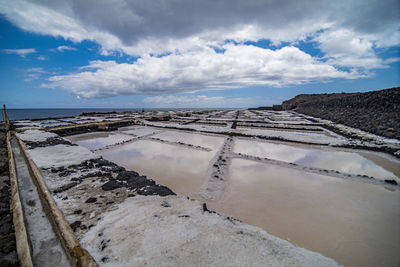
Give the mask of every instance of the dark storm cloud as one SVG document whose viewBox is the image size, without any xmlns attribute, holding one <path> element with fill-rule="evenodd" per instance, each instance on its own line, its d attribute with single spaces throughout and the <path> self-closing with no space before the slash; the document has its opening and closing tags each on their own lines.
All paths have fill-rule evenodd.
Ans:
<svg viewBox="0 0 400 267">
<path fill-rule="evenodd" d="M 289 26 L 297 25 L 299 30 L 303 28 L 310 28 L 303 24 L 311 23 L 324 24 L 333 24 L 337 27 L 343 27 L 363 33 L 373 34 L 390 29 L 397 25 L 400 13 L 398 0 L 335 1 L 305 0 L 300 1 L 292 0 L 283 1 L 279 0 L 204 0 L 198 1 L 176 0 L 129 1 L 119 0 L 65 0 L 63 1 L 34 1 L 35 5 L 50 9 L 70 17 L 88 30 L 92 29 L 108 33 L 119 38 L 125 46 L 133 45 L 144 38 L 183 38 L 216 29 L 229 30 L 242 25 L 255 25 L 262 29 L 284 30 Z M 7 17 L 16 16 L 15 12 L 6 12 L 14 8 L 12 6 L 2 8 Z M 18 25 L 18 17 L 13 19 Z"/>
</svg>

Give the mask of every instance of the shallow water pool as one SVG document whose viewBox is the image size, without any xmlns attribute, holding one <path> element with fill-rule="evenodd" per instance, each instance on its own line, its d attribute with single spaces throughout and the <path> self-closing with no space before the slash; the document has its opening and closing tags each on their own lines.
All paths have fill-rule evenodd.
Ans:
<svg viewBox="0 0 400 267">
<path fill-rule="evenodd" d="M 180 142 L 212 148 L 210 152 L 193 149 L 186 146 L 143 139 L 98 151 L 103 157 L 128 169 L 136 171 L 181 194 L 206 202 L 210 209 L 239 219 L 247 223 L 261 227 L 272 234 L 290 241 L 297 245 L 318 252 L 348 266 L 396 266 L 400 264 L 400 226 L 400 190 L 388 190 L 383 186 L 338 178 L 242 159 L 232 158 L 226 185 L 221 199 L 214 201 L 207 201 L 200 196 L 201 188 L 205 181 L 210 162 L 223 143 L 224 137 L 203 135 L 178 131 L 165 130 L 156 133 L 154 128 L 136 127 L 128 127 L 117 133 L 107 133 L 116 135 L 125 133 L 143 135 L 155 133 L 152 137 L 173 142 Z M 324 150 L 313 147 L 295 146 L 249 140 L 236 139 L 233 152 L 246 154 L 326 169 L 336 169 L 343 172 L 376 176 L 382 178 L 395 176 L 398 165 L 377 153 Z M 104 136 L 91 135 L 93 139 L 110 138 L 103 132 Z M 87 147 L 90 142 L 80 144 Z"/>
<path fill-rule="evenodd" d="M 368 153 L 372 155 L 367 158 L 365 153 L 359 153 L 344 151 L 325 150 L 319 149 L 300 147 L 274 143 L 252 141 L 240 139 L 235 141 L 234 152 L 239 153 L 293 163 L 306 166 L 338 171 L 346 173 L 371 176 L 382 180 L 386 179 L 395 180 L 400 184 L 400 166 L 399 162 L 389 160 L 388 158 L 384 158 L 381 161 L 368 159 L 372 157 L 375 159 L 383 158 L 378 153 Z"/>
<path fill-rule="evenodd" d="M 154 135 L 153 137 L 173 142 L 181 142 L 194 145 L 199 146 L 210 148 L 213 150 L 218 150 L 221 146 L 223 143 L 225 138 L 224 137 L 204 135 L 200 134 L 190 133 L 179 131 L 164 131 L 164 132 Z"/>
<path fill-rule="evenodd" d="M 106 159 L 116 163 L 128 169 L 133 170 L 145 175 L 161 184 L 170 188 L 174 191 L 192 197 L 196 197 L 205 178 L 209 162 L 215 153 L 211 152 L 201 151 L 175 145 L 160 143 L 155 141 L 145 140 L 140 140 L 135 142 L 101 151 L 101 155 Z"/>
<path fill-rule="evenodd" d="M 374 185 L 289 169 L 282 167 L 240 159 L 233 159 L 230 169 L 230 175 L 227 188 L 222 197 L 219 201 L 207 203 L 213 209 L 231 215 L 250 224 L 258 226 L 270 233 L 293 242 L 298 245 L 321 253 L 326 256 L 331 257 L 343 264 L 351 266 L 397 266 L 400 262 L 400 198 L 400 190 L 390 191 L 379 185 Z"/>
<path fill-rule="evenodd" d="M 134 137 L 129 135 L 111 132 L 96 132 L 92 133 L 88 133 L 66 137 L 64 138 L 73 143 L 87 148 L 93 150 L 99 149 L 109 145 L 113 145 L 118 143 L 132 139 Z"/>
</svg>

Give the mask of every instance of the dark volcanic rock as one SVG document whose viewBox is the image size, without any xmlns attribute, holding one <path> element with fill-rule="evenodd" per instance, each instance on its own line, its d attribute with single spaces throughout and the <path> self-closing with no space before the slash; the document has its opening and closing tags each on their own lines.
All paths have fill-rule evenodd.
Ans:
<svg viewBox="0 0 400 267">
<path fill-rule="evenodd" d="M 136 177 L 130 177 L 126 180 L 127 182 L 127 187 L 132 188 L 139 188 L 150 185 L 155 185 L 155 182 L 152 180 L 147 179 L 146 176 L 138 176 Z"/>
<path fill-rule="evenodd" d="M 165 186 L 157 185 L 153 180 L 149 179 L 145 176 L 140 176 L 137 172 L 133 171 L 127 171 L 123 170 L 125 171 L 121 171 L 115 179 L 110 179 L 109 181 L 102 185 L 102 190 L 107 191 L 112 190 L 123 187 L 128 188 L 132 190 L 137 189 L 138 194 L 145 195 L 161 195 L 159 196 L 175 195 L 175 193 Z"/>
<path fill-rule="evenodd" d="M 175 193 L 168 188 L 164 186 L 160 185 L 154 185 L 150 186 L 141 188 L 136 192 L 141 195 L 158 195 L 163 196 L 172 195 L 176 195 Z"/>
<path fill-rule="evenodd" d="M 97 201 L 97 198 L 95 197 L 91 197 L 84 202 L 86 203 L 93 203 Z"/>
<path fill-rule="evenodd" d="M 76 221 L 71 224 L 70 225 L 74 232 L 75 230 L 76 232 L 76 229 L 80 228 L 80 227 L 82 223 L 81 221 Z"/>
<path fill-rule="evenodd" d="M 52 168 L 51 171 L 52 173 L 61 172 L 65 170 L 65 168 L 66 167 L 62 166 L 57 168 Z"/>
<path fill-rule="evenodd" d="M 358 128 L 371 133 L 387 137 L 400 139 L 400 87 L 363 93 L 339 94 L 326 94 L 300 95 L 283 103 L 283 109 L 294 109 L 298 112 L 316 117 L 330 120 L 336 123 L 344 124 L 353 127 Z"/>
<path fill-rule="evenodd" d="M 203 212 L 214 213 L 216 212 L 209 210 L 206 203 L 203 203 L 202 206 Z"/>
<path fill-rule="evenodd" d="M 61 177 L 65 177 L 71 174 L 72 173 L 76 172 L 72 170 L 66 170 L 59 173 L 60 178 Z"/>
<path fill-rule="evenodd" d="M 12 218 L 12 214 L 10 210 L 10 186 L 8 164 L 8 155 L 6 141 L 6 132 L 3 123 L 0 123 L 0 187 L 1 185 L 0 194 L 0 266 L 19 266 L 18 257 L 17 258 L 15 236 L 13 226 Z"/>
<path fill-rule="evenodd" d="M 4 241 L 3 239 L 1 250 L 0 248 L 1 253 L 3 253 L 7 254 L 12 252 L 15 251 L 15 246 L 16 244 L 15 237 L 8 235 L 6 236 L 4 236 Z M 4 265 L 0 264 L 0 266 L 8 266 L 6 265 Z M 15 266 L 13 265 L 8 265 L 10 266 Z M 19 265 L 14 265 L 17 266 Z M 0 262 L 1 264 L 1 260 Z"/>
<path fill-rule="evenodd" d="M 102 189 L 105 191 L 108 191 L 116 189 L 125 186 L 122 183 L 115 180 L 111 180 L 102 185 Z"/>
<path fill-rule="evenodd" d="M 6 159 L 4 162 L 0 162 L 0 174 L 4 173 L 4 172 L 8 171 L 8 162 Z M 5 160 L 5 157 L 4 158 Z"/>
<path fill-rule="evenodd" d="M 127 179 L 132 177 L 136 177 L 140 176 L 137 172 L 133 171 L 121 171 L 123 172 L 119 173 L 116 179 L 119 180 L 127 180 Z"/>
<path fill-rule="evenodd" d="M 3 220 L 0 224 L 0 235 L 5 235 L 10 232 L 12 231 L 12 227 L 13 227 L 12 223 L 10 223 L 10 220 Z"/>
<path fill-rule="evenodd" d="M 113 190 L 121 187 L 125 187 L 131 189 L 136 189 L 141 188 L 146 186 L 155 185 L 154 181 L 146 178 L 146 176 L 140 176 L 137 172 L 133 171 L 121 171 L 115 179 L 110 179 L 109 181 L 102 185 L 102 189 L 105 191 Z"/>
<path fill-rule="evenodd" d="M 94 166 L 100 167 L 103 171 L 107 171 L 120 172 L 125 171 L 125 168 L 122 167 L 114 163 L 109 161 L 102 158 L 97 158 L 99 159 L 95 159 L 89 160 L 94 163 Z"/>
<path fill-rule="evenodd" d="M 81 214 L 82 212 L 82 210 L 80 209 L 76 210 L 75 209 L 74 214 Z"/>
<path fill-rule="evenodd" d="M 53 132 L 61 136 L 65 136 L 84 133 L 96 131 L 112 131 L 116 130 L 120 127 L 128 126 L 134 124 L 132 121 L 117 121 L 115 122 L 109 122 L 106 126 L 102 125 L 95 124 L 89 125 L 85 125 L 68 128 L 53 129 L 52 132 Z"/>
<path fill-rule="evenodd" d="M 151 185 L 155 185 L 155 181 L 146 178 L 146 176 L 140 176 L 137 172 L 133 171 L 122 171 L 116 178 L 116 180 L 123 183 L 125 187 L 131 188 L 131 189 L 144 187 L 145 186 Z"/>
<path fill-rule="evenodd" d="M 67 184 L 59 188 L 54 190 L 53 193 L 55 193 L 55 194 L 63 192 L 77 185 L 78 184 L 77 182 L 73 182 L 68 184 Z"/>
<path fill-rule="evenodd" d="M 25 141 L 24 142 L 28 147 L 32 149 L 38 147 L 44 147 L 57 145 L 61 144 L 66 145 L 75 145 L 70 142 L 60 137 L 50 137 L 52 138 L 49 138 L 45 141 L 41 142 L 37 142 Z"/>
</svg>

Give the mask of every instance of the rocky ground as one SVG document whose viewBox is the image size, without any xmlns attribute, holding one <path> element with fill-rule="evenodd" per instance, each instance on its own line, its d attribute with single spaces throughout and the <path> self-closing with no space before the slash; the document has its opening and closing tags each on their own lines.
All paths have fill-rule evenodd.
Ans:
<svg viewBox="0 0 400 267">
<path fill-rule="evenodd" d="M 6 135 L 3 123 L 0 126 L 0 266 L 6 267 L 7 266 L 19 266 L 18 259 L 16 251 L 16 245 L 14 232 L 12 220 L 12 215 L 10 211 L 10 186 L 8 166 L 8 161 L 6 139 Z"/>
<path fill-rule="evenodd" d="M 299 95 L 292 99 L 283 102 L 283 109 L 294 109 L 298 112 L 312 116 L 330 120 L 336 123 L 344 124 L 352 127 L 361 129 L 371 133 L 391 138 L 400 139 L 400 87 L 364 93 L 338 94 L 327 94 Z"/>
</svg>

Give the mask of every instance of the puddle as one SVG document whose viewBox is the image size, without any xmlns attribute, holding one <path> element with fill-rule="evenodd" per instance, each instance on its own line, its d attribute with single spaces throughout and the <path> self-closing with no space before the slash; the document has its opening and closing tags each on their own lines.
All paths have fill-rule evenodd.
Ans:
<svg viewBox="0 0 400 267">
<path fill-rule="evenodd" d="M 261 227 L 271 234 L 284 238 L 298 245 L 321 253 L 349 266 L 397 266 L 400 262 L 400 202 L 400 191 L 391 192 L 380 186 L 346 180 L 320 175 L 307 173 L 276 166 L 239 159 L 233 159 L 230 170 L 229 185 L 221 199 L 216 202 L 209 202 L 208 205 L 213 209 L 235 217 L 247 223 Z"/>
<path fill-rule="evenodd" d="M 223 137 L 211 136 L 207 135 L 187 133 L 180 131 L 164 131 L 164 132 L 154 135 L 153 137 L 173 142 L 181 142 L 198 146 L 201 146 L 210 148 L 213 150 L 217 150 L 221 147 L 224 142 L 225 138 Z"/>
<path fill-rule="evenodd" d="M 127 144 L 110 149 L 101 151 L 101 155 L 106 159 L 111 161 L 128 169 L 137 171 L 141 174 L 145 175 L 159 183 L 168 187 L 178 193 L 194 198 L 199 192 L 201 186 L 204 182 L 209 162 L 214 155 L 214 152 L 209 152 L 194 150 L 188 148 L 146 140 L 142 140 Z"/>
<path fill-rule="evenodd" d="M 241 139 L 237 139 L 234 148 L 234 152 L 255 156 L 294 163 L 311 167 L 316 167 L 324 169 L 333 170 L 353 174 L 368 175 L 380 179 L 394 179 L 400 182 L 400 164 L 385 158 L 380 157 L 377 153 L 369 153 L 369 158 L 363 156 L 366 154 L 361 154 L 343 151 L 327 151 L 273 143 L 250 141 Z M 374 161 L 369 159 L 374 156 Z"/>
<path fill-rule="evenodd" d="M 133 138 L 132 136 L 124 134 L 108 132 L 93 132 L 95 133 L 90 133 L 77 135 L 66 137 L 64 138 L 66 139 L 73 143 L 87 148 L 91 150 L 102 148 L 106 146 L 116 144 Z"/>
</svg>

